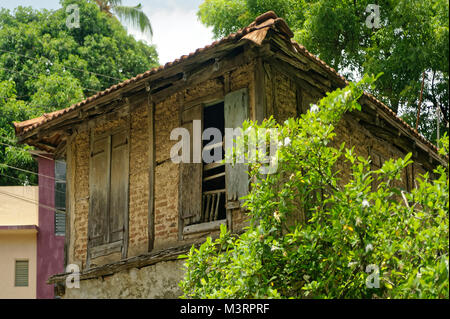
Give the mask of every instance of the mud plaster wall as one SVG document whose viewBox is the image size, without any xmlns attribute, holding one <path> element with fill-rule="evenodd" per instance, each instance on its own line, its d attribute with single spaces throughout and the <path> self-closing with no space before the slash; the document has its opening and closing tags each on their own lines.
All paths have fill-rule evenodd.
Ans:
<svg viewBox="0 0 450 319">
<path fill-rule="evenodd" d="M 310 105 L 318 102 L 324 96 L 319 91 L 311 87 L 307 88 L 302 84 L 297 82 L 290 77 L 280 72 L 269 65 L 265 64 L 265 80 L 267 111 L 269 115 L 273 114 L 275 119 L 280 123 L 290 117 L 296 116 L 300 103 L 302 112 L 306 112 Z M 355 151 L 358 156 L 369 157 L 367 156 L 375 157 L 374 161 L 380 166 L 386 159 L 404 157 L 406 154 L 387 141 L 379 138 L 370 133 L 367 129 L 360 124 L 352 114 L 345 114 L 335 129 L 336 135 L 333 143 L 336 148 L 344 141 L 347 148 L 355 147 Z M 409 190 L 414 183 L 414 178 L 425 171 L 419 163 L 415 163 L 413 169 L 412 165 L 402 172 L 402 181 L 397 183 L 398 186 Z M 342 160 L 337 163 L 337 167 L 341 172 L 342 183 L 347 182 L 350 175 L 350 166 Z M 298 89 L 301 93 L 296 93 Z"/>
<path fill-rule="evenodd" d="M 172 95 L 155 106 L 155 147 L 156 153 L 155 182 L 155 235 L 154 250 L 161 249 L 181 243 L 178 239 L 178 198 L 179 166 L 170 161 L 170 149 L 178 141 L 170 141 L 170 132 L 179 125 L 180 110 L 182 105 L 212 94 L 224 94 L 224 85 L 222 77 L 208 80 L 200 84 Z M 148 201 L 149 187 L 148 183 L 149 155 L 148 109 L 146 99 L 133 107 L 129 124 L 126 118 L 114 119 L 93 128 L 94 134 L 99 134 L 109 129 L 125 125 L 130 125 L 130 164 L 129 197 L 129 232 L 128 257 L 134 256 L 147 252 L 148 248 Z M 89 167 L 90 139 L 89 130 L 84 130 L 75 135 L 68 146 L 70 166 L 67 173 L 73 181 L 69 196 L 72 204 L 70 227 L 69 263 L 75 263 L 85 268 L 87 253 L 87 240 L 89 205 Z M 254 65 L 249 63 L 230 72 L 230 90 L 232 91 L 247 87 L 249 91 L 250 114 L 254 113 L 253 75 Z M 244 215 L 235 209 L 232 216 L 234 228 L 238 229 L 244 225 Z M 96 260 L 94 264 L 99 265 L 119 260 L 121 256 L 117 254 Z"/>
<path fill-rule="evenodd" d="M 130 126 L 130 160 L 129 193 L 129 233 L 128 256 L 136 255 L 147 251 L 148 241 L 148 168 L 149 164 L 148 157 L 148 124 L 146 103 L 142 102 L 131 113 L 130 122 L 125 118 L 116 119 L 97 126 L 92 129 L 94 134 L 100 134 L 110 129 Z M 87 252 L 87 240 L 89 205 L 89 164 L 90 142 L 90 130 L 85 130 L 76 134 L 69 146 L 71 155 L 68 173 L 73 181 L 69 196 L 74 203 L 72 206 L 70 226 L 71 241 L 69 251 L 69 262 L 85 267 Z M 93 262 L 95 265 L 120 259 L 120 255 L 101 259 Z"/>
</svg>

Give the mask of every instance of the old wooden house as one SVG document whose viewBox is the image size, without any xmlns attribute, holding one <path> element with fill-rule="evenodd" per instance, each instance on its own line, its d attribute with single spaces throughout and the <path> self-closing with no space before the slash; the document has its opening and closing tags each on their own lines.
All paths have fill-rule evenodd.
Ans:
<svg viewBox="0 0 450 319">
<path fill-rule="evenodd" d="M 349 84 L 343 77 L 292 39 L 293 34 L 283 19 L 279 18 L 272 12 L 266 12 L 247 27 L 188 55 L 113 86 L 73 106 L 15 125 L 19 141 L 32 145 L 55 158 L 64 159 L 67 165 L 66 264 L 77 264 L 80 269 L 81 288 L 64 289 L 65 298 L 124 298 L 129 297 L 160 298 L 175 297 L 180 294 L 178 283 L 182 275 L 182 261 L 176 258 L 192 245 L 216 233 L 223 222 L 233 231 L 241 230 L 246 220 L 238 199 L 248 191 L 248 181 L 230 166 L 213 163 L 174 163 L 170 157 L 171 147 L 177 142 L 169 138 L 173 128 L 182 127 L 192 130 L 193 120 L 202 120 L 203 127 L 236 127 L 245 119 L 261 120 L 271 114 L 279 121 L 300 115 L 327 92 Z M 369 93 L 359 99 L 363 110 L 347 113 L 336 130 L 338 140 L 355 147 L 357 154 L 373 157 L 373 165 L 380 166 L 384 159 L 403 156 L 412 151 L 415 164 L 403 173 L 404 189 L 412 189 L 416 174 L 431 170 L 441 160 L 435 146 L 416 132 L 386 106 Z M 54 274 L 48 282 L 64 284 L 67 274 Z"/>
</svg>

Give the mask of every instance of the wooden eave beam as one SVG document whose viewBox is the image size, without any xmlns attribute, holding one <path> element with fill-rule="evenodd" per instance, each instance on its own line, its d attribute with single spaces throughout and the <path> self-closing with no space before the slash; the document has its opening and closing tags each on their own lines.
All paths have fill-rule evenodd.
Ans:
<svg viewBox="0 0 450 319">
<path fill-rule="evenodd" d="M 76 112 L 69 112 L 54 120 L 43 124 L 39 128 L 42 132 L 51 131 L 53 126 L 57 124 L 79 116 L 81 110 L 81 114 L 88 111 L 93 107 L 104 104 L 108 104 L 113 100 L 120 100 L 123 96 L 132 94 L 137 91 L 144 90 L 149 86 L 154 90 L 170 84 L 175 79 L 179 82 L 186 71 L 195 70 L 196 66 L 209 60 L 219 58 L 233 49 L 246 45 L 249 41 L 230 41 L 213 48 L 198 53 L 193 57 L 187 60 L 162 70 L 145 78 L 128 85 L 113 92 L 100 97 L 79 108 Z M 164 92 L 169 95 L 185 86 L 192 85 L 193 81 L 187 80 L 184 85 L 170 85 L 167 90 L 163 90 L 155 94 L 155 101 L 164 99 Z M 20 142 L 26 142 L 37 133 L 35 129 L 30 132 L 18 137 Z M 196 76 L 200 79 L 204 79 L 204 76 Z"/>
</svg>

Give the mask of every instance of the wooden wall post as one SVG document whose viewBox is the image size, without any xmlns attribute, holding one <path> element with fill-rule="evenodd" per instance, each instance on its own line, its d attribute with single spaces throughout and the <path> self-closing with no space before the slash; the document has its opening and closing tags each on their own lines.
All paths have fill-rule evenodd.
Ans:
<svg viewBox="0 0 450 319">
<path fill-rule="evenodd" d="M 149 188 L 148 211 L 148 251 L 153 250 L 154 244 L 154 210 L 155 188 L 155 167 L 156 163 L 155 148 L 155 124 L 154 120 L 155 114 L 155 105 L 151 97 L 150 93 L 148 93 L 148 116 L 149 146 Z"/>
</svg>

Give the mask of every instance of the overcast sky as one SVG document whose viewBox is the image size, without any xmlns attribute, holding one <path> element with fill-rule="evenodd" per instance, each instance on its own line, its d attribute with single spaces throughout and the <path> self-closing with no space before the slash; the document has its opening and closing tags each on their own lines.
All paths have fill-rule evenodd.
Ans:
<svg viewBox="0 0 450 319">
<path fill-rule="evenodd" d="M 131 6 L 140 3 L 143 5 L 143 9 L 151 21 L 154 35 L 151 43 L 156 45 L 161 64 L 172 61 L 181 56 L 189 53 L 212 42 L 212 32 L 198 21 L 196 14 L 198 7 L 203 0 L 123 0 L 123 5 L 127 5 Z M 60 9 L 59 0 L 0 0 L 0 7 L 12 9 L 20 5 L 25 6 L 31 6 L 37 9 L 45 8 L 50 9 Z M 136 31 L 129 30 L 138 39 L 142 38 Z"/>
</svg>

